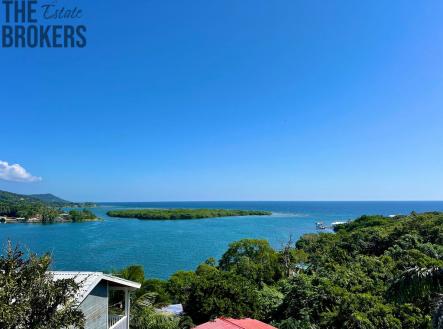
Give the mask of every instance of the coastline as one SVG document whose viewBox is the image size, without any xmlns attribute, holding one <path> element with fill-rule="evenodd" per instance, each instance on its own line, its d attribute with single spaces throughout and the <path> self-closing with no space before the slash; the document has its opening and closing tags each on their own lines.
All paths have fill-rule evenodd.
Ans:
<svg viewBox="0 0 443 329">
<path fill-rule="evenodd" d="M 94 218 L 84 219 L 80 221 L 76 221 L 63 219 L 55 219 L 51 221 L 45 221 L 41 219 L 35 218 L 26 219 L 22 218 L 10 218 L 0 217 L 0 224 L 46 224 L 67 223 L 77 223 L 86 222 L 103 221 L 103 219 L 101 218 Z"/>
<path fill-rule="evenodd" d="M 220 257 L 229 243 L 245 238 L 258 238 L 267 239 L 274 248 L 280 248 L 291 236 L 294 240 L 305 234 L 316 233 L 315 223 L 322 220 L 326 226 L 330 226 L 333 222 L 348 219 L 354 219 L 364 214 L 379 214 L 387 216 L 391 214 L 408 214 L 412 211 L 423 212 L 435 210 L 443 211 L 443 202 L 282 202 L 172 202 L 118 203 L 100 204 L 101 206 L 90 210 L 103 220 L 99 222 L 88 222 L 83 225 L 26 225 L 0 225 L 0 239 L 5 241 L 9 238 L 39 253 L 49 250 L 54 253 L 54 268 L 58 270 L 68 270 L 74 268 L 80 268 L 91 271 L 124 267 L 130 264 L 140 264 L 149 270 L 150 276 L 158 278 L 167 278 L 179 269 L 192 270 L 208 257 Z M 151 207 L 162 208 L 171 207 L 192 208 L 267 209 L 278 215 L 268 216 L 225 218 L 214 218 L 202 220 L 158 221 L 148 221 L 114 218 L 105 215 L 108 210 L 125 208 L 132 209 L 136 207 L 145 208 Z"/>
</svg>

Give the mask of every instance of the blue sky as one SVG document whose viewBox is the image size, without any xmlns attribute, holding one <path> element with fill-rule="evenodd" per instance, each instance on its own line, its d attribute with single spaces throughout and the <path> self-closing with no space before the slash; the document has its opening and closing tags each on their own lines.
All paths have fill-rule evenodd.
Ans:
<svg viewBox="0 0 443 329">
<path fill-rule="evenodd" d="M 131 1 L 129 5 L 120 1 L 58 1 L 81 7 L 85 14 L 82 22 L 87 25 L 88 46 L 83 49 L 0 49 L 1 70 L 0 109 L 1 130 L 0 161 L 20 165 L 32 175 L 32 182 L 0 181 L 0 189 L 23 193 L 53 193 L 70 200 L 119 201 L 204 200 L 443 200 L 443 2 L 439 1 L 247 1 Z"/>
</svg>

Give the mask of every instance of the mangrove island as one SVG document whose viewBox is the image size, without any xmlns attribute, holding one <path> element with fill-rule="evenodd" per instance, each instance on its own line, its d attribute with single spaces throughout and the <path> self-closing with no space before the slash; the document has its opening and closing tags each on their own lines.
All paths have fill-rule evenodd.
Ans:
<svg viewBox="0 0 443 329">
<path fill-rule="evenodd" d="M 132 218 L 147 220 L 171 220 L 194 219 L 198 219 L 222 217 L 243 216 L 256 216 L 271 215 L 272 213 L 268 211 L 256 210 L 237 210 L 215 209 L 125 209 L 123 210 L 112 210 L 107 212 L 107 215 L 111 217 Z"/>
</svg>

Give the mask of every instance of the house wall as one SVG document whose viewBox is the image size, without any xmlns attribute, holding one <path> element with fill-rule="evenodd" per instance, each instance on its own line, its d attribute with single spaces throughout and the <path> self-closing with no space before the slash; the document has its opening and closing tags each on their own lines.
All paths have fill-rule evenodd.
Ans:
<svg viewBox="0 0 443 329">
<path fill-rule="evenodd" d="M 85 315 L 86 322 L 85 329 L 108 329 L 107 318 L 108 308 L 107 281 L 102 280 L 91 292 L 86 298 L 80 305 L 79 307 Z"/>
</svg>

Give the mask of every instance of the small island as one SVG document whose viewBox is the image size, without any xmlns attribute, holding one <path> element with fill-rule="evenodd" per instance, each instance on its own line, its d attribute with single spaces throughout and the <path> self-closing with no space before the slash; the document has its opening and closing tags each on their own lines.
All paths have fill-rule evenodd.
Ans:
<svg viewBox="0 0 443 329">
<path fill-rule="evenodd" d="M 130 218 L 135 218 L 145 220 L 179 220 L 198 219 L 222 217 L 243 216 L 258 216 L 271 215 L 272 213 L 268 211 L 256 210 L 237 210 L 215 209 L 125 209 L 123 210 L 112 210 L 107 212 L 107 215 L 111 217 Z"/>
<path fill-rule="evenodd" d="M 67 217 L 70 221 L 75 222 L 94 221 L 98 220 L 97 216 L 91 211 L 87 209 L 84 209 L 80 210 L 70 210 Z"/>
</svg>

